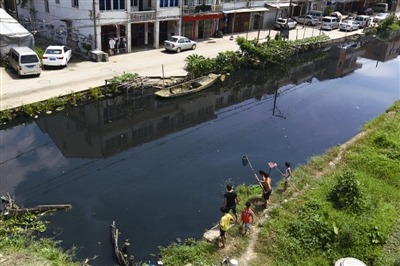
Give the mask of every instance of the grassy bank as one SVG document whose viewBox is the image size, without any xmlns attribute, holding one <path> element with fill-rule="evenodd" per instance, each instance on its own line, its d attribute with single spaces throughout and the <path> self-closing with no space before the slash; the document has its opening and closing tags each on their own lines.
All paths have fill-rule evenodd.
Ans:
<svg viewBox="0 0 400 266">
<path fill-rule="evenodd" d="M 355 257 L 370 265 L 395 266 L 400 264 L 400 217 L 399 200 L 400 179 L 398 175 L 400 171 L 400 113 L 400 101 L 397 101 L 386 113 L 364 125 L 359 135 L 350 142 L 330 149 L 323 155 L 310 158 L 308 164 L 297 167 L 293 173 L 293 181 L 300 191 L 296 193 L 292 188 L 282 195 L 277 188 L 271 196 L 271 206 L 266 220 L 258 224 L 260 231 L 255 247 L 256 257 L 248 266 L 283 265 L 333 265 L 334 261 L 343 257 Z M 210 243 L 203 240 L 197 242 L 190 240 L 184 245 L 173 244 L 168 247 L 160 247 L 164 265 L 184 265 L 188 263 L 195 265 L 218 265 L 225 256 L 240 257 L 245 251 L 250 238 L 241 234 L 240 226 L 234 226 L 230 230 L 226 250 L 218 250 L 217 242 Z M 241 186 L 236 189 L 242 202 L 248 200 L 252 201 L 258 220 L 265 216 L 261 208 L 258 188 Z"/>
<path fill-rule="evenodd" d="M 28 266 L 43 266 L 47 265 L 68 266 L 82 265 L 82 263 L 74 262 L 74 249 L 66 251 L 59 247 L 60 242 L 47 238 L 40 238 L 40 233 L 45 231 L 47 223 L 42 221 L 35 214 L 26 214 L 22 216 L 6 219 L 2 214 L 0 217 L 0 265 L 7 266 Z"/>
</svg>

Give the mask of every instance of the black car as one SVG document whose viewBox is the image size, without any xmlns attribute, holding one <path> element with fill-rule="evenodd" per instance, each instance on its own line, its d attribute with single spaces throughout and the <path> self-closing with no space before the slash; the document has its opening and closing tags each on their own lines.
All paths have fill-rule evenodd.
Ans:
<svg viewBox="0 0 400 266">
<path fill-rule="evenodd" d="M 373 14 L 375 11 L 371 8 L 363 8 L 359 10 L 358 10 L 357 14 L 360 15 L 373 15 Z"/>
</svg>

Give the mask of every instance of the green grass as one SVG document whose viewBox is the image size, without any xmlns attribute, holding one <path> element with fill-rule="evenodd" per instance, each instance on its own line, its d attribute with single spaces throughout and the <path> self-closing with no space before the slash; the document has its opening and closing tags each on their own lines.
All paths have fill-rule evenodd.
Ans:
<svg viewBox="0 0 400 266">
<path fill-rule="evenodd" d="M 0 253 L 3 260 L 2 265 L 21 265 L 44 266 L 42 265 L 76 266 L 81 265 L 81 263 L 75 262 L 74 259 L 76 247 L 66 251 L 59 247 L 60 241 L 54 241 L 53 239 L 45 238 L 38 239 L 35 235 L 39 232 L 44 232 L 46 229 L 47 222 L 42 222 L 35 214 L 26 214 L 20 217 L 7 219 L 2 215 L 0 219 Z"/>
</svg>

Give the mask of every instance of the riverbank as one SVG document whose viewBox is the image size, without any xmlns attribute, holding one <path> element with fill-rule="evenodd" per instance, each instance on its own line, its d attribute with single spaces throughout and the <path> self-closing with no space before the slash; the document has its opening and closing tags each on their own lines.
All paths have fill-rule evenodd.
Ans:
<svg viewBox="0 0 400 266">
<path fill-rule="evenodd" d="M 258 194 L 248 187 L 238 187 L 237 191 L 242 201 L 251 201 L 257 217 L 253 232 L 250 236 L 243 236 L 240 225 L 235 225 L 230 229 L 226 249 L 218 250 L 218 240 L 210 242 L 204 239 L 194 244 L 180 246 L 175 244 L 161 249 L 164 265 L 195 265 L 216 263 L 226 256 L 239 261 L 241 265 L 252 266 L 275 265 L 328 265 L 343 257 L 356 257 L 362 260 L 368 265 L 398 265 L 400 256 L 398 248 L 400 235 L 398 202 L 400 198 L 398 191 L 400 184 L 397 174 L 400 170 L 398 163 L 400 156 L 399 150 L 400 142 L 398 135 L 400 128 L 400 101 L 396 101 L 384 114 L 364 125 L 362 132 L 344 144 L 333 148 L 321 156 L 312 157 L 306 165 L 297 167 L 293 174 L 292 182 L 301 190 L 297 193 L 292 187 L 285 193 L 281 193 L 282 182 L 273 193 L 268 211 L 263 213 Z"/>
</svg>

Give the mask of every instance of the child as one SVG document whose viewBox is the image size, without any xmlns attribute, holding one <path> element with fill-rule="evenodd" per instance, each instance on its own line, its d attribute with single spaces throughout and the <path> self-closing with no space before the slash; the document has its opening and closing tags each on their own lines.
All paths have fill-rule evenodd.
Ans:
<svg viewBox="0 0 400 266">
<path fill-rule="evenodd" d="M 250 202 L 246 202 L 246 208 L 243 209 L 241 214 L 242 224 L 242 228 L 244 225 L 245 232 L 244 230 L 244 235 L 246 235 L 249 230 L 250 232 L 250 222 L 253 222 L 254 222 L 254 214 L 250 207 L 251 205 L 251 203 Z M 250 217 L 251 217 L 251 221 L 250 221 Z"/>
<path fill-rule="evenodd" d="M 225 246 L 226 239 L 227 235 L 226 233 L 229 228 L 230 222 L 231 221 L 233 221 L 233 217 L 228 213 L 226 208 L 224 206 L 220 208 L 220 209 L 223 215 L 220 221 L 220 235 L 222 243 L 222 244 L 219 245 L 220 248 L 224 248 Z"/>
<path fill-rule="evenodd" d="M 235 217 L 235 222 L 239 221 L 238 220 L 238 218 L 236 210 L 236 206 L 239 205 L 239 199 L 236 192 L 233 189 L 233 188 L 232 184 L 227 184 L 226 188 L 227 190 L 227 191 L 224 195 L 224 199 L 222 205 L 223 207 L 224 205 L 228 214 L 231 209 Z"/>
<path fill-rule="evenodd" d="M 282 175 L 285 179 L 284 188 L 283 192 L 285 192 L 287 189 L 289 181 L 290 183 L 291 175 L 290 162 L 285 162 L 286 171 L 284 175 L 283 173 Z"/>
<path fill-rule="evenodd" d="M 272 191 L 272 186 L 271 188 L 272 181 L 270 177 L 269 178 L 269 174 L 262 170 L 260 170 L 259 173 L 261 175 L 262 179 L 263 180 L 259 181 L 260 183 L 263 187 L 263 196 L 262 196 L 264 200 L 264 209 L 268 209 L 268 201 Z"/>
</svg>

